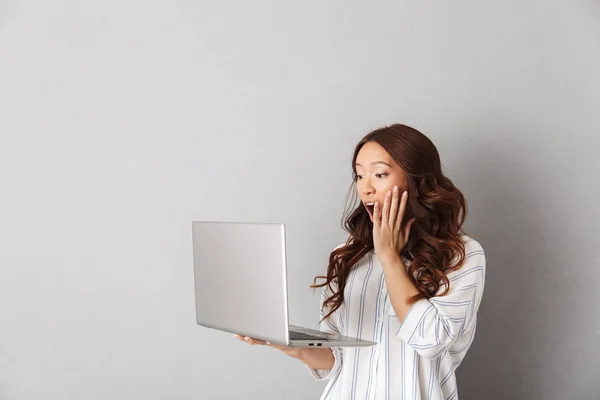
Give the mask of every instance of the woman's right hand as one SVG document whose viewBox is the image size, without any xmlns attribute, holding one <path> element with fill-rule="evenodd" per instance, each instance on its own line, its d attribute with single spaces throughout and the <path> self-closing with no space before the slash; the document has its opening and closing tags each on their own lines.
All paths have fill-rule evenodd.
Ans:
<svg viewBox="0 0 600 400">
<path fill-rule="evenodd" d="M 249 337 L 243 337 L 236 334 L 235 337 L 239 340 L 246 343 L 253 345 L 264 345 L 275 348 L 287 355 L 299 359 L 302 354 L 303 348 L 276 345 L 276 344 L 258 339 Z"/>
<path fill-rule="evenodd" d="M 289 356 L 290 356 L 299 360 L 311 368 L 317 369 L 330 370 L 334 367 L 335 359 L 331 348 L 321 347 L 302 348 L 276 345 L 269 342 L 249 337 L 243 337 L 239 335 L 235 335 L 236 338 L 249 344 L 256 345 L 266 345 L 277 349 Z"/>
</svg>

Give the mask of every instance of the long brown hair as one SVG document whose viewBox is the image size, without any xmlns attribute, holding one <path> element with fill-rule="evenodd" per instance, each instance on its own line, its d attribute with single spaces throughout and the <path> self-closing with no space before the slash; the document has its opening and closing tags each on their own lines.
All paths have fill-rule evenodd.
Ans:
<svg viewBox="0 0 600 400">
<path fill-rule="evenodd" d="M 467 205 L 463 195 L 443 173 L 438 151 L 432 141 L 416 129 L 400 124 L 396 124 L 378 129 L 366 135 L 356 146 L 352 162 L 352 183 L 346 199 L 346 207 L 342 220 L 344 230 L 350 234 L 344 245 L 334 250 L 330 255 L 326 276 L 316 276 L 312 288 L 328 286 L 332 294 L 325 301 L 324 306 L 329 308 L 329 312 L 322 319 L 326 319 L 344 303 L 344 292 L 349 274 L 363 256 L 374 249 L 372 232 L 373 226 L 367 211 L 362 204 L 355 206 L 357 198 L 355 165 L 358 153 L 366 142 L 375 142 L 382 146 L 392 158 L 403 170 L 407 177 L 408 201 L 403 219 L 402 226 L 415 217 L 408 242 L 400 255 L 409 260 L 408 275 L 420 293 L 410 299 L 409 304 L 423 298 L 430 298 L 436 295 L 442 285 L 446 288 L 440 295 L 446 295 L 449 290 L 449 280 L 446 273 L 459 269 L 465 261 L 465 246 L 461 239 L 462 227 L 467 215 Z M 322 279 L 326 281 L 317 285 L 317 279 Z M 332 284 L 337 288 L 332 290 Z"/>
</svg>

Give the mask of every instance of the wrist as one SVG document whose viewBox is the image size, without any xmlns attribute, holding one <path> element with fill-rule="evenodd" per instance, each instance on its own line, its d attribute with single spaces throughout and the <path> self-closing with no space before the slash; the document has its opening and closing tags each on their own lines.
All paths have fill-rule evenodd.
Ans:
<svg viewBox="0 0 600 400">
<path fill-rule="evenodd" d="M 382 265 L 392 265 L 397 264 L 397 263 L 402 261 L 399 254 L 397 252 L 390 250 L 386 250 L 384 251 L 378 252 L 377 255 Z"/>
<path fill-rule="evenodd" d="M 300 361 L 305 363 L 306 355 L 306 350 L 309 350 L 306 348 L 302 348 L 298 347 L 300 348 L 291 348 L 294 349 L 287 354 L 291 356 L 292 357 L 297 359 Z"/>
</svg>

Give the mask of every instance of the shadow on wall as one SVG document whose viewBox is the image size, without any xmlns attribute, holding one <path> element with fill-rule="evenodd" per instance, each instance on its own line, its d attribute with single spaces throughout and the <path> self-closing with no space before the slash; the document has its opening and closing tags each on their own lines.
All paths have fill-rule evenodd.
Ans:
<svg viewBox="0 0 600 400">
<path fill-rule="evenodd" d="M 552 172 L 544 170 L 544 156 L 530 157 L 515 135 L 491 134 L 487 132 L 470 141 L 464 164 L 453 171 L 461 180 L 460 188 L 465 192 L 470 210 L 466 230 L 484 246 L 487 262 L 486 285 L 483 301 L 478 314 L 478 322 L 475 340 L 463 363 L 457 370 L 461 400 L 497 400 L 567 399 L 563 395 L 573 388 L 573 382 L 562 382 L 569 377 L 559 369 L 577 346 L 570 350 L 565 335 L 565 320 L 556 316 L 568 314 L 570 305 L 557 295 L 560 291 L 560 269 L 565 270 L 558 252 L 557 227 L 544 202 L 549 192 L 543 189 L 547 178 L 552 178 Z M 564 353 L 562 358 L 556 358 L 556 348 L 562 346 Z"/>
</svg>

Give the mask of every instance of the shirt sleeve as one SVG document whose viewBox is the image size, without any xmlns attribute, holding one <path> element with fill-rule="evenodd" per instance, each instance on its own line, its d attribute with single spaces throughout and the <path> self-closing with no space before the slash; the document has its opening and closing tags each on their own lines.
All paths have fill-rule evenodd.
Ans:
<svg viewBox="0 0 600 400">
<path fill-rule="evenodd" d="M 330 347 L 335 360 L 333 368 L 331 370 L 319 369 L 314 369 L 307 366 L 312 376 L 318 381 L 323 381 L 332 379 L 339 375 L 342 367 L 343 357 L 342 349 L 339 347 Z M 339 308 L 328 318 L 320 322 L 319 329 L 324 332 L 335 333 L 340 333 L 339 314 Z M 328 308 L 324 306 L 324 302 L 331 294 L 331 289 L 326 285 L 321 292 L 320 309 L 320 320 L 329 312 Z"/>
<path fill-rule="evenodd" d="M 422 299 L 414 303 L 395 335 L 413 348 L 422 356 L 428 358 L 434 358 L 452 346 L 461 335 L 476 323 L 476 314 L 482 297 L 485 278 L 485 257 L 482 247 L 475 241 L 471 239 L 466 245 L 466 258 L 463 266 L 459 269 L 448 274 L 450 289 L 447 295 L 434 297 L 430 299 Z M 444 290 L 444 286 L 437 292 L 441 294 Z M 396 314 L 390 306 L 390 313 Z"/>
</svg>

